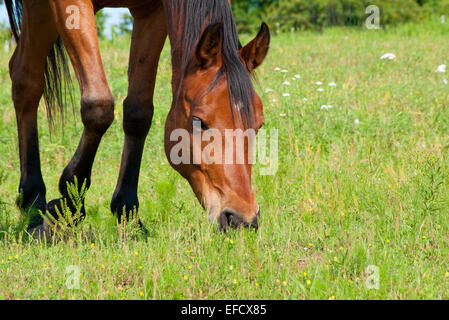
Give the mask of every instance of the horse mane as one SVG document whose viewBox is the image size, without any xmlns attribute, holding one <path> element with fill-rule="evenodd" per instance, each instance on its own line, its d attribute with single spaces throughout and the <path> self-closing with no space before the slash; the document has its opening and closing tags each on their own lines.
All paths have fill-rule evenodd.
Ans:
<svg viewBox="0 0 449 320">
<path fill-rule="evenodd" d="M 177 87 L 179 88 L 184 79 L 186 70 L 194 53 L 195 48 L 200 36 L 206 25 L 217 23 L 223 23 L 224 33 L 222 51 L 222 58 L 223 64 L 217 75 L 216 79 L 208 91 L 214 88 L 222 78 L 226 77 L 227 82 L 232 114 L 235 122 L 235 108 L 240 115 L 246 128 L 252 123 L 253 119 L 252 101 L 254 97 L 254 90 L 250 75 L 242 63 L 238 53 L 242 46 L 239 39 L 233 14 L 228 0 L 168 0 L 170 12 L 172 14 L 167 14 L 168 23 L 171 30 L 178 30 L 182 25 L 182 35 L 180 35 L 179 42 L 172 45 L 172 53 L 182 45 L 181 56 L 176 57 L 181 61 L 182 73 Z"/>
</svg>

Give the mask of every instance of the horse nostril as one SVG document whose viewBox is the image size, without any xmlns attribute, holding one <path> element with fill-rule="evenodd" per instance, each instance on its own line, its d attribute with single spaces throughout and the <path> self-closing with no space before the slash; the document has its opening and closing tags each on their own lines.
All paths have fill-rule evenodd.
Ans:
<svg viewBox="0 0 449 320">
<path fill-rule="evenodd" d="M 220 230 L 226 232 L 229 224 L 227 214 L 226 216 L 225 212 L 222 212 L 219 217 L 218 219 L 218 223 L 219 223 Z"/>
<path fill-rule="evenodd" d="M 254 231 L 257 231 L 259 227 L 258 222 L 258 216 L 256 216 L 251 223 L 250 226 L 256 230 Z"/>
<path fill-rule="evenodd" d="M 245 227 L 246 228 L 251 228 L 257 231 L 259 227 L 258 221 L 259 211 L 257 214 L 254 219 L 250 222 L 249 223 L 245 221 L 238 215 L 232 211 L 228 210 L 224 210 L 221 214 L 219 218 L 219 225 L 221 230 L 226 232 L 229 227 L 233 228 L 237 228 L 241 226 Z"/>
<path fill-rule="evenodd" d="M 219 218 L 219 221 L 220 229 L 226 232 L 228 228 L 228 227 L 237 228 L 244 223 L 243 219 L 233 212 L 229 210 L 224 210 L 221 214 Z"/>
<path fill-rule="evenodd" d="M 259 215 L 260 217 L 260 208 L 256 215 L 252 222 L 251 222 L 250 226 L 256 230 L 254 231 L 257 231 L 259 227 L 258 220 Z"/>
<path fill-rule="evenodd" d="M 229 225 L 233 228 L 237 228 L 243 224 L 244 223 L 243 219 L 236 214 L 232 212 L 228 211 L 225 211 L 225 216 L 226 214 Z"/>
</svg>

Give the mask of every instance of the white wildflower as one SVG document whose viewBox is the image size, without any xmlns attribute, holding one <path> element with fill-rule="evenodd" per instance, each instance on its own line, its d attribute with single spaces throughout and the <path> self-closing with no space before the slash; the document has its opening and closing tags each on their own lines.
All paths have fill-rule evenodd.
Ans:
<svg viewBox="0 0 449 320">
<path fill-rule="evenodd" d="M 396 57 L 396 55 L 392 53 L 387 53 L 380 57 L 381 60 L 387 59 L 390 60 L 394 60 Z"/>
<path fill-rule="evenodd" d="M 446 66 L 447 65 L 443 64 L 439 66 L 438 67 L 436 71 L 438 73 L 445 73 L 446 71 Z"/>
</svg>

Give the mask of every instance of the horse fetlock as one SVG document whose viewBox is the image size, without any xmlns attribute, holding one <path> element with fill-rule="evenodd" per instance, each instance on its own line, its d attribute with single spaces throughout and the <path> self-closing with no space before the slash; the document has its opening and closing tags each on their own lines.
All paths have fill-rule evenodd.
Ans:
<svg viewBox="0 0 449 320">
<path fill-rule="evenodd" d="M 86 213 L 84 204 L 84 200 L 80 203 L 73 203 L 72 199 L 63 197 L 63 198 L 53 200 L 48 203 L 46 209 L 47 215 L 51 221 L 58 221 L 65 220 L 66 225 L 77 225 L 85 219 Z"/>
<path fill-rule="evenodd" d="M 91 184 L 91 177 L 90 169 L 80 170 L 76 170 L 71 162 L 64 170 L 60 178 L 58 187 L 60 192 L 62 196 L 68 196 L 68 186 L 72 185 L 77 187 L 78 192 L 81 192 L 82 188 L 89 189 Z"/>
<path fill-rule="evenodd" d="M 121 193 L 117 193 L 113 195 L 111 203 L 111 212 L 117 215 L 119 223 L 121 220 L 124 213 L 127 219 L 129 216 L 138 212 L 139 206 L 139 202 L 136 194 L 128 193 L 129 194 Z"/>
<path fill-rule="evenodd" d="M 19 187 L 19 191 L 20 195 L 18 201 L 19 207 L 23 209 L 27 208 L 31 206 L 40 209 L 45 207 L 45 202 L 46 188 L 44 183 L 40 177 L 40 179 L 36 177 L 21 181 Z"/>
<path fill-rule="evenodd" d="M 46 190 L 45 185 L 37 180 L 27 180 L 26 182 L 22 182 L 19 187 L 19 194 L 16 200 L 16 203 L 20 210 L 27 216 L 28 220 L 28 225 L 27 229 L 29 230 L 43 223 L 41 213 L 45 213 L 46 207 Z"/>
</svg>

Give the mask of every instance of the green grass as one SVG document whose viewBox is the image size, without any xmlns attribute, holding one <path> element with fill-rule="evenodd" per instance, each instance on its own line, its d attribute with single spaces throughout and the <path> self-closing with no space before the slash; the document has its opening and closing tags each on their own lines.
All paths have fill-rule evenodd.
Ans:
<svg viewBox="0 0 449 320">
<path fill-rule="evenodd" d="M 448 64 L 447 45 L 448 24 L 442 24 L 437 20 L 419 25 L 407 25 L 385 31 L 374 31 L 351 29 L 329 29 L 322 33 L 299 33 L 274 36 L 269 57 L 258 73 L 259 91 L 265 104 L 266 129 L 279 129 L 279 170 L 275 176 L 259 176 L 260 166 L 255 165 L 253 182 L 262 211 L 259 233 L 240 231 L 222 234 L 210 224 L 188 185 L 168 164 L 163 151 L 163 126 L 171 101 L 169 51 L 165 49 L 161 60 L 155 99 L 156 112 L 145 150 L 139 189 L 142 219 L 151 231 L 147 242 L 122 233 L 108 209 L 117 178 L 123 141 L 121 105 L 127 91 L 127 65 L 129 41 L 124 38 L 102 43 L 104 61 L 112 90 L 116 97 L 116 119 L 102 142 L 93 170 L 93 182 L 87 196 L 87 218 L 77 233 L 64 241 L 44 243 L 28 239 L 19 210 L 14 206 L 19 178 L 19 162 L 14 109 L 10 99 L 10 84 L 7 68 L 10 53 L 0 51 L 0 299 L 378 299 L 449 299 L 449 200 L 449 161 L 447 156 L 449 144 L 449 86 L 443 83 L 444 74 L 434 72 L 439 64 Z M 66 122 L 64 135 L 60 130 L 50 136 L 43 107 L 39 115 L 42 168 L 47 187 L 47 199 L 58 198 L 57 185 L 60 174 L 74 152 L 82 130 L 77 106 L 75 115 Z M 72 265 L 80 266 L 80 290 L 66 288 L 66 268 Z M 369 290 L 365 284 L 368 265 L 376 265 L 381 273 L 379 290 Z M 380 55 L 394 52 L 398 58 L 392 61 L 380 60 Z M 318 92 L 316 81 L 322 81 L 324 92 Z M 333 105 L 331 110 L 321 110 L 321 105 Z M 273 71 L 276 67 L 287 69 L 288 73 Z M 292 81 L 294 74 L 301 74 L 301 80 Z M 337 87 L 328 87 L 329 82 L 335 82 Z M 281 85 L 288 80 L 291 86 Z"/>
</svg>

